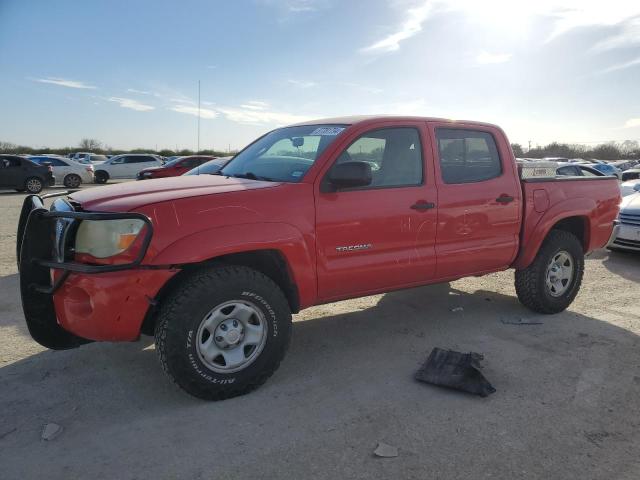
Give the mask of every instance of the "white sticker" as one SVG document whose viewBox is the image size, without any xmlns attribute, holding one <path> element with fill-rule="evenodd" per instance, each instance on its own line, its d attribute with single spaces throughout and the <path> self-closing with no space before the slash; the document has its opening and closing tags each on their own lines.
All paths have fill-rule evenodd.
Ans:
<svg viewBox="0 0 640 480">
<path fill-rule="evenodd" d="M 333 136 L 335 136 L 342 132 L 345 128 L 343 127 L 319 127 L 310 133 L 309 135 Z"/>
<path fill-rule="evenodd" d="M 302 171 L 295 171 L 291 173 L 291 175 L 292 177 L 297 178 L 302 176 L 304 172 Z"/>
</svg>

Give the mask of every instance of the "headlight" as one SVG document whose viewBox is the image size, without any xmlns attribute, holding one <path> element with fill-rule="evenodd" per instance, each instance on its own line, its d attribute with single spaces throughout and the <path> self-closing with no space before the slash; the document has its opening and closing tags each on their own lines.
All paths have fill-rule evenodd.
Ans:
<svg viewBox="0 0 640 480">
<path fill-rule="evenodd" d="M 136 219 L 122 219 L 118 220 L 103 220 L 99 221 L 83 220 L 80 224 L 76 234 L 75 249 L 76 253 L 85 253 L 91 255 L 96 258 L 105 258 L 114 256 L 127 250 L 134 242 L 145 225 L 144 221 Z"/>
</svg>

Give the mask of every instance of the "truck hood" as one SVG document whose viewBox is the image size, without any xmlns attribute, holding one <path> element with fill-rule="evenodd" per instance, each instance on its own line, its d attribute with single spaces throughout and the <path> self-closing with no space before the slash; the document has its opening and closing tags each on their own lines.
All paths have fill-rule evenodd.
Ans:
<svg viewBox="0 0 640 480">
<path fill-rule="evenodd" d="M 76 192 L 69 196 L 71 200 L 80 204 L 83 210 L 88 211 L 111 212 L 120 212 L 134 210 L 145 205 L 185 198 L 264 188 L 272 188 L 280 185 L 279 183 L 235 178 L 213 175 L 191 175 L 148 180 L 142 182 L 134 181 L 101 187 L 96 187 Z"/>
</svg>

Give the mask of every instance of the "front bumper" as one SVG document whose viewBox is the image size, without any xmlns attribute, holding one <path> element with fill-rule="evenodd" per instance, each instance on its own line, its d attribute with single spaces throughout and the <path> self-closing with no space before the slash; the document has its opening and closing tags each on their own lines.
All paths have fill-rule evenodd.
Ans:
<svg viewBox="0 0 640 480">
<path fill-rule="evenodd" d="M 610 239 L 606 246 L 608 248 L 639 252 L 640 252 L 640 225 L 633 225 L 621 223 L 617 220 L 614 223 L 614 227 Z"/>
<path fill-rule="evenodd" d="M 138 337 L 141 325 L 153 299 L 167 280 L 177 272 L 173 269 L 147 269 L 141 263 L 149 244 L 153 230 L 150 220 L 146 216 L 135 213 L 90 213 L 73 211 L 71 205 L 67 211 L 49 211 L 45 209 L 41 197 L 30 195 L 24 201 L 18 228 L 17 250 L 23 311 L 31 335 L 39 344 L 52 349 L 64 349 L 73 348 L 93 340 L 133 340 Z M 74 228 L 84 219 L 95 220 L 134 218 L 142 219 L 147 225 L 142 247 L 134 261 L 126 264 L 102 265 L 92 265 L 69 261 L 68 244 Z"/>
</svg>

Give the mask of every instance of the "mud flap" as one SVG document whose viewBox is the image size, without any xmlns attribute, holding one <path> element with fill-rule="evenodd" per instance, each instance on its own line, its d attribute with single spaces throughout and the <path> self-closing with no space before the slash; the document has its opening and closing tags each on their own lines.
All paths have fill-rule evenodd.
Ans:
<svg viewBox="0 0 640 480">
<path fill-rule="evenodd" d="M 23 215 L 28 215 L 27 221 L 20 219 L 24 230 L 18 239 L 20 251 L 18 253 L 21 297 L 23 309 L 29 332 L 33 339 L 43 346 L 50 349 L 59 350 L 75 348 L 91 341 L 77 336 L 65 330 L 58 324 L 52 294 L 49 290 L 51 286 L 50 269 L 38 264 L 35 259 L 50 259 L 52 255 L 55 230 L 55 218 L 49 218 L 42 216 L 48 210 L 37 207 L 31 210 L 23 208 Z"/>
<path fill-rule="evenodd" d="M 482 355 L 472 352 L 465 354 L 449 350 L 445 350 L 435 347 L 424 364 L 415 374 L 415 380 L 463 391 L 485 397 L 496 391 L 480 371 L 481 367 L 479 362 L 483 359 Z"/>
</svg>

